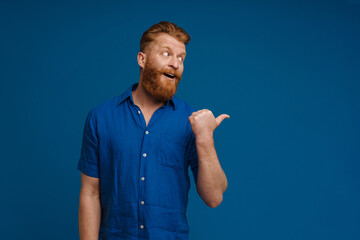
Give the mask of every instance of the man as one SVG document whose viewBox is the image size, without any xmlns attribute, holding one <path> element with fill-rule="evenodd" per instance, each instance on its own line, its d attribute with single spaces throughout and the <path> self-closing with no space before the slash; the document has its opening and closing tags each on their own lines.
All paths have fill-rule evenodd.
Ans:
<svg viewBox="0 0 360 240">
<path fill-rule="evenodd" d="M 86 119 L 80 158 L 77 168 L 81 171 L 81 184 L 79 214 L 79 231 L 81 240 L 105 239 L 110 240 L 150 239 L 157 240 L 188 239 L 189 229 L 186 214 L 190 184 L 188 172 L 188 166 L 192 170 L 198 194 L 208 206 L 213 208 L 221 204 L 223 194 L 227 187 L 227 180 L 218 160 L 214 146 L 213 132 L 228 115 L 223 114 L 215 118 L 210 110 L 205 109 L 197 111 L 175 96 L 184 68 L 183 62 L 186 56 L 185 46 L 190 40 L 189 35 L 181 28 L 170 22 L 161 22 L 149 28 L 143 35 L 140 42 L 140 51 L 137 58 L 140 69 L 139 83 L 134 83 L 124 93 L 97 106 L 90 111 Z"/>
</svg>

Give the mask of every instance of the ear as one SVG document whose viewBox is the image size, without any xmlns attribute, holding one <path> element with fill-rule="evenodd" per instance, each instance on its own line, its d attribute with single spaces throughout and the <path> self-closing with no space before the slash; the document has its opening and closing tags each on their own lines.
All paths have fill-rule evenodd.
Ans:
<svg viewBox="0 0 360 240">
<path fill-rule="evenodd" d="M 145 64 L 146 56 L 146 54 L 142 52 L 139 52 L 137 56 L 138 65 L 143 69 Z"/>
</svg>

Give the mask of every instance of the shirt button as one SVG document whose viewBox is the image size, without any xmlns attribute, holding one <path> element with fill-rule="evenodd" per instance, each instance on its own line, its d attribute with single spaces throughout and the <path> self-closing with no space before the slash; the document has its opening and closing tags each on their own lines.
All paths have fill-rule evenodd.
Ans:
<svg viewBox="0 0 360 240">
<path fill-rule="evenodd" d="M 149 134 L 149 131 L 144 132 L 147 134 Z"/>
<path fill-rule="evenodd" d="M 139 114 L 142 112 L 139 110 L 138 113 Z"/>
<path fill-rule="evenodd" d="M 141 201 L 141 204 L 144 205 L 144 201 Z"/>
<path fill-rule="evenodd" d="M 143 153 L 143 157 L 146 157 L 148 155 L 145 153 Z"/>
<path fill-rule="evenodd" d="M 140 225 L 140 228 L 143 229 L 145 227 L 142 225 Z"/>
<path fill-rule="evenodd" d="M 145 179 L 145 177 L 141 177 L 141 180 L 144 181 Z"/>
</svg>

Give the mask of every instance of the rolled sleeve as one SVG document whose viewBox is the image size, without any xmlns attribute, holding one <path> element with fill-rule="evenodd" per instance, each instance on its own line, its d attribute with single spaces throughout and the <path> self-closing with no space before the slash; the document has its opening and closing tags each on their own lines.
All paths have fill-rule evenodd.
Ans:
<svg viewBox="0 0 360 240">
<path fill-rule="evenodd" d="M 77 169 L 87 175 L 92 177 L 99 178 L 99 162 L 98 145 L 99 147 L 98 140 L 96 122 L 92 111 L 90 111 L 86 118 L 85 125 L 83 131 L 83 135 L 81 151 L 80 158 L 77 165 Z"/>
</svg>

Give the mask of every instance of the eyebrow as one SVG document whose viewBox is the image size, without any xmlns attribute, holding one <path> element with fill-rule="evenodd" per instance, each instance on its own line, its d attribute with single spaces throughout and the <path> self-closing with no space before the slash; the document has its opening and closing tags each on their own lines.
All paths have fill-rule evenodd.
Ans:
<svg viewBox="0 0 360 240">
<path fill-rule="evenodd" d="M 170 50 L 171 52 L 171 50 L 168 46 L 165 46 L 161 47 L 161 49 L 166 48 Z M 185 56 L 186 56 L 186 52 L 182 52 L 182 53 L 179 54 Z"/>
</svg>

